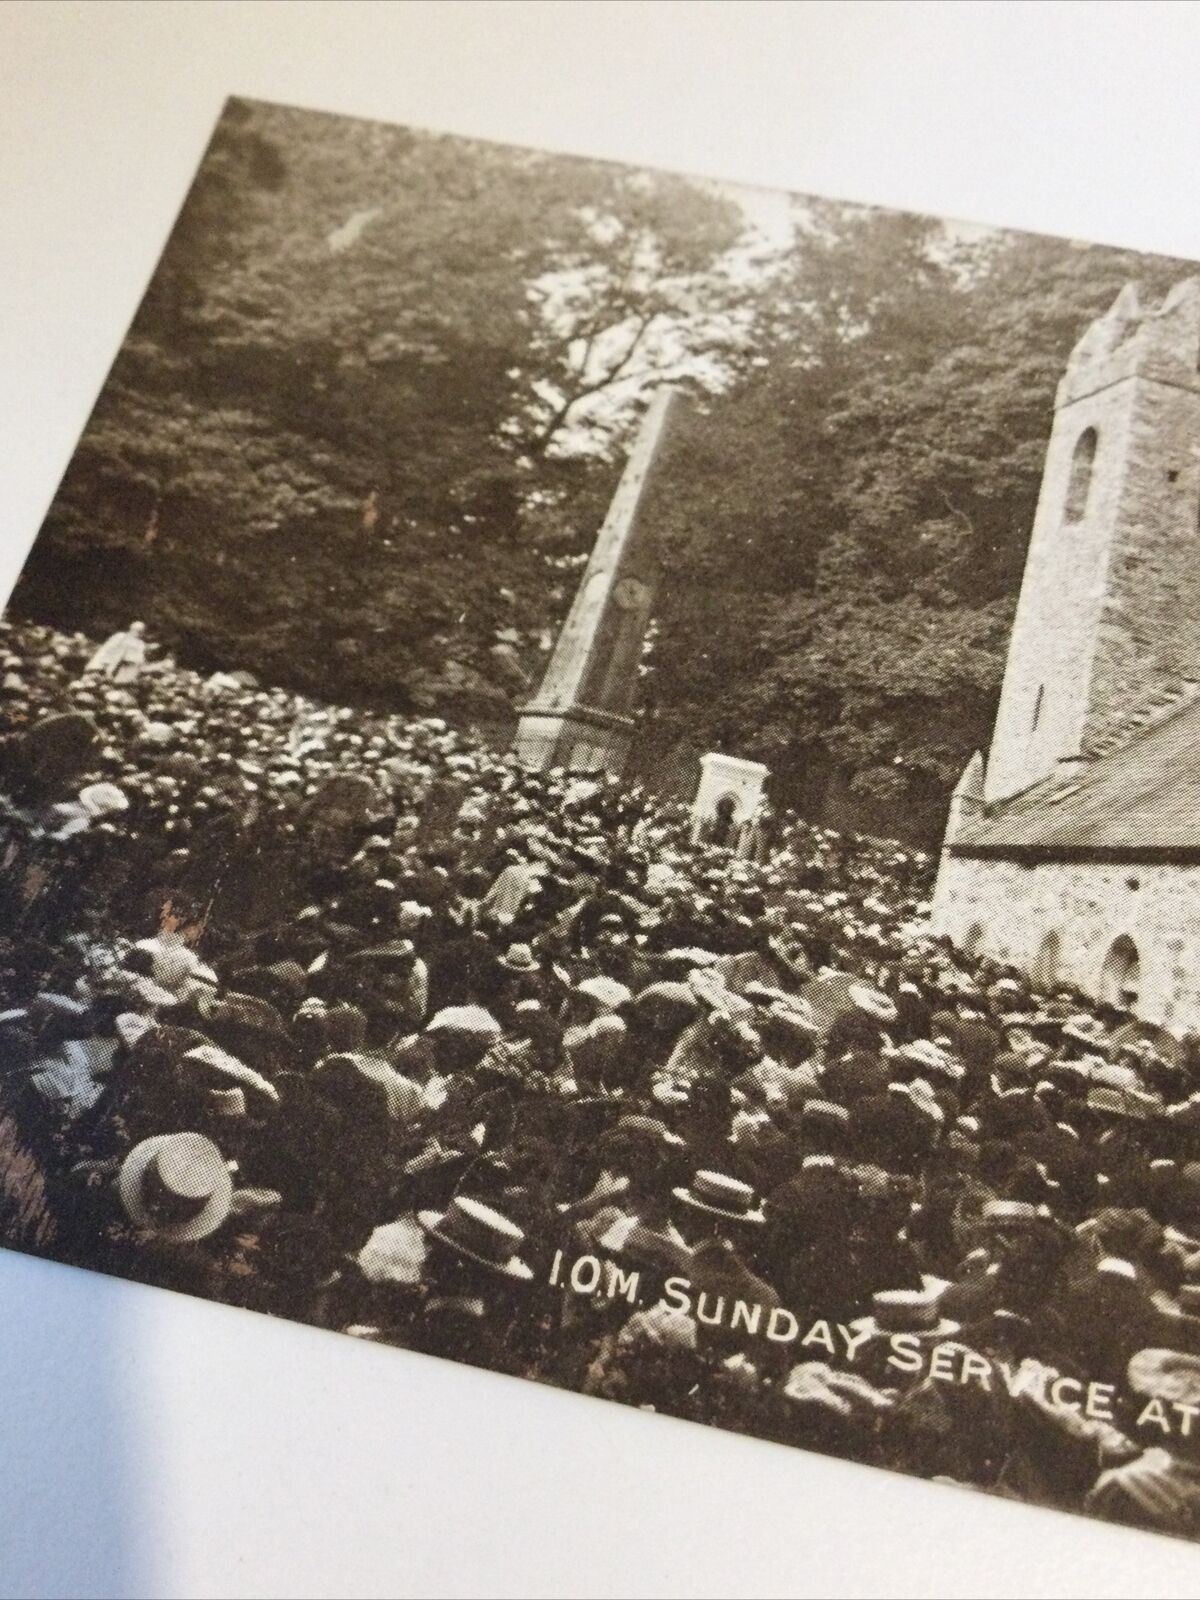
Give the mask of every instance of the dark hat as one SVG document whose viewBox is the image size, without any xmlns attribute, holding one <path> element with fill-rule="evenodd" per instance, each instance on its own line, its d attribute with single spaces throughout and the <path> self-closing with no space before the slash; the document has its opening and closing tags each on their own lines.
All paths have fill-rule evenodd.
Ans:
<svg viewBox="0 0 1200 1600">
<path fill-rule="evenodd" d="M 879 1057 L 868 1052 L 856 1051 L 826 1065 L 821 1084 L 829 1098 L 836 1100 L 856 1100 L 865 1096 L 884 1094 L 889 1080 L 889 1072 Z"/>
<path fill-rule="evenodd" d="M 804 1100 L 801 1110 L 800 1123 L 802 1133 L 846 1133 L 850 1125 L 850 1113 L 847 1108 L 829 1101 L 816 1098 Z"/>
<path fill-rule="evenodd" d="M 84 1037 L 91 1032 L 90 1009 L 89 1003 L 52 991 L 42 991 L 33 997 L 27 1008 L 29 1022 L 42 1040 L 51 1038 L 60 1040 Z"/>
<path fill-rule="evenodd" d="M 143 1031 L 130 1048 L 130 1065 L 138 1072 L 144 1072 L 149 1076 L 162 1075 L 179 1062 L 188 1051 L 212 1043 L 205 1034 L 195 1029 L 177 1027 L 158 1023 Z"/>
<path fill-rule="evenodd" d="M 601 1152 L 615 1145 L 625 1142 L 661 1149 L 682 1148 L 685 1144 L 684 1139 L 671 1131 L 664 1122 L 657 1118 L 638 1114 L 624 1114 L 601 1137 L 599 1147 Z"/>
<path fill-rule="evenodd" d="M 599 1249 L 619 1259 L 653 1271 L 687 1271 L 692 1259 L 692 1253 L 676 1230 L 668 1224 L 661 1228 L 646 1222 L 639 1215 L 613 1217 L 594 1241 Z"/>
<path fill-rule="evenodd" d="M 406 1177 L 426 1177 L 464 1164 L 475 1159 L 476 1152 L 468 1153 L 453 1147 L 444 1146 L 435 1135 L 430 1138 L 419 1152 L 404 1162 L 401 1170 Z"/>
<path fill-rule="evenodd" d="M 303 1003 L 292 1018 L 292 1033 L 298 1044 L 312 1055 L 320 1056 L 330 1052 L 351 1051 L 360 1047 L 366 1038 L 367 1018 L 358 1007 L 345 1003 L 327 1005 L 322 1001 L 310 998 Z"/>
<path fill-rule="evenodd" d="M 237 988 L 245 993 L 290 1010 L 299 1005 L 307 990 L 307 979 L 303 968 L 295 960 L 284 960 L 269 965 L 246 968 L 235 974 L 234 979 Z"/>
<path fill-rule="evenodd" d="M 417 1083 L 399 1072 L 379 1053 L 368 1051 L 335 1053 L 324 1057 L 311 1072 L 308 1081 L 330 1102 L 345 1110 L 352 1111 L 361 1106 L 376 1114 L 381 1103 L 388 1119 L 405 1124 L 415 1122 L 426 1108 L 423 1092 Z"/>
<path fill-rule="evenodd" d="M 636 995 L 632 1003 L 633 1014 L 654 1028 L 665 1030 L 672 1028 L 682 1030 L 699 1014 L 700 1004 L 695 992 L 685 983 L 669 981 L 653 983 Z"/>
<path fill-rule="evenodd" d="M 363 948 L 346 958 L 346 966 L 368 966 L 376 968 L 399 967 L 403 968 L 411 965 L 416 955 L 416 947 L 410 939 L 402 938 L 379 945 Z"/>
<path fill-rule="evenodd" d="M 202 1011 L 203 1026 L 221 1043 L 225 1043 L 236 1052 L 239 1046 L 253 1048 L 253 1041 L 270 1041 L 286 1045 L 289 1036 L 283 1018 L 273 1004 L 257 996 L 231 991 L 220 1000 L 206 1004 Z"/>
</svg>

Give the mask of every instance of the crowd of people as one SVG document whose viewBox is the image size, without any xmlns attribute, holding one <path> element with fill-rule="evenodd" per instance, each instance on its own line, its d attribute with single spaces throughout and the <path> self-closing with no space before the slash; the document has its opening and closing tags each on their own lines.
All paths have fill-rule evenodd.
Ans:
<svg viewBox="0 0 1200 1600">
<path fill-rule="evenodd" d="M 326 1327 L 796 1444 L 1175 1532 L 1200 1533 L 1200 1048 L 1070 992 L 1036 994 L 1023 974 L 977 961 L 923 931 L 933 862 L 920 852 L 775 816 L 769 847 L 745 857 L 710 838 L 693 844 L 687 807 L 603 777 L 523 772 L 511 756 L 435 719 L 329 707 L 231 671 L 200 675 L 160 655 L 139 626 L 97 643 L 9 618 L 0 629 L 0 1231 L 26 1250 Z"/>
</svg>

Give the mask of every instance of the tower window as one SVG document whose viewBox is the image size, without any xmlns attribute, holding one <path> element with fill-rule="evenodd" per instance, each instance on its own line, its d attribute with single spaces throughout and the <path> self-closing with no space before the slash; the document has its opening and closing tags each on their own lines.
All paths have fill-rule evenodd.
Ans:
<svg viewBox="0 0 1200 1600">
<path fill-rule="evenodd" d="M 1061 939 L 1057 930 L 1050 930 L 1042 940 L 1031 974 L 1035 987 L 1043 992 L 1050 992 L 1057 986 L 1061 959 Z"/>
<path fill-rule="evenodd" d="M 1113 942 L 1104 960 L 1100 974 L 1098 998 L 1109 1004 L 1131 1011 L 1135 1010 L 1138 1001 L 1141 978 L 1139 953 L 1135 944 L 1127 935 L 1122 935 Z"/>
<path fill-rule="evenodd" d="M 1044 694 L 1044 686 L 1039 686 L 1036 697 L 1032 720 L 1031 731 L 1036 731 L 1039 724 L 1043 704 Z"/>
<path fill-rule="evenodd" d="M 1074 450 L 1065 506 L 1065 521 L 1076 522 L 1082 519 L 1086 511 L 1098 438 L 1096 429 L 1088 427 L 1079 437 Z"/>
</svg>

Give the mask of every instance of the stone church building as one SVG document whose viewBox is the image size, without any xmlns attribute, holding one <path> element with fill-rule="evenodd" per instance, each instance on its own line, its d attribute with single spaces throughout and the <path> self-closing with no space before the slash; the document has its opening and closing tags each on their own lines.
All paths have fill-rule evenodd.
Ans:
<svg viewBox="0 0 1200 1600">
<path fill-rule="evenodd" d="M 973 757 L 953 795 L 932 911 L 932 928 L 964 949 L 1019 966 L 1045 988 L 1065 983 L 1177 1030 L 1200 1027 L 1200 278 L 1179 283 L 1160 306 L 1143 307 L 1132 284 L 1078 341 L 1059 387 L 1041 489 L 989 755 Z"/>
</svg>

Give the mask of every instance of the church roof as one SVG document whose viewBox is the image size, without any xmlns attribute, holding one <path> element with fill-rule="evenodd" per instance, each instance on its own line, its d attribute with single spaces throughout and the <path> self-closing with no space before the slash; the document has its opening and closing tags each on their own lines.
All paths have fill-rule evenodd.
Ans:
<svg viewBox="0 0 1200 1600">
<path fill-rule="evenodd" d="M 990 807 L 956 837 L 949 849 L 957 856 L 1050 860 L 1116 859 L 1150 861 L 1200 860 L 1200 702 L 1192 702 L 1166 719 L 1141 730 L 1125 744 L 1094 759 L 1070 777 L 1052 776 L 1018 795 Z"/>
</svg>

